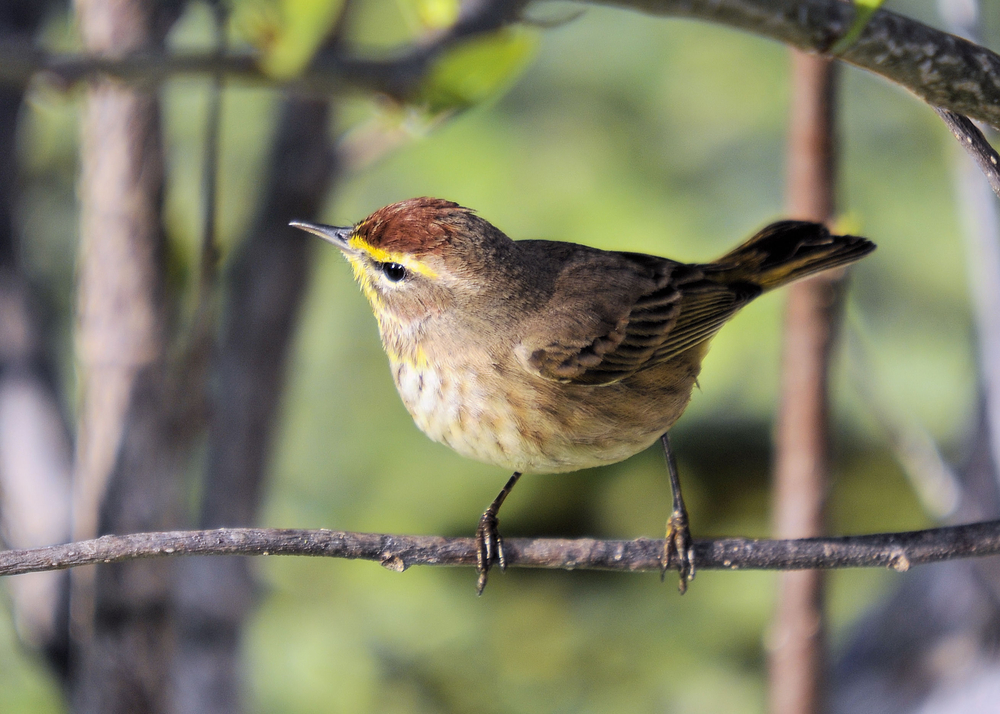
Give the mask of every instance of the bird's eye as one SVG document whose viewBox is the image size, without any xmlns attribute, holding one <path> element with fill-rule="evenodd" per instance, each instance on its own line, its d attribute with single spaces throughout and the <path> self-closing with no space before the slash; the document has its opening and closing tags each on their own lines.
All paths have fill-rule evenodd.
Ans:
<svg viewBox="0 0 1000 714">
<path fill-rule="evenodd" d="M 403 265 L 393 262 L 381 263 L 381 270 L 387 279 L 392 282 L 398 282 L 402 280 L 406 277 L 407 271 Z"/>
</svg>

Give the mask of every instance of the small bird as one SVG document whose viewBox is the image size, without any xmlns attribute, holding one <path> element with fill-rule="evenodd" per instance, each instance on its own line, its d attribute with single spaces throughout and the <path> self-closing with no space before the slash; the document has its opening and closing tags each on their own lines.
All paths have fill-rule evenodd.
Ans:
<svg viewBox="0 0 1000 714">
<path fill-rule="evenodd" d="M 687 406 L 711 337 L 741 308 L 762 293 L 814 273 L 851 263 L 870 253 L 876 246 L 862 237 L 833 235 L 821 224 L 799 221 L 775 222 L 715 262 L 691 265 L 647 254 L 601 250 L 573 243 L 512 239 L 471 210 L 446 200 L 422 197 L 383 207 L 352 227 L 337 227 L 294 221 L 290 224 L 319 236 L 342 250 L 373 310 L 399 395 L 420 430 L 466 457 L 511 469 L 514 473 L 481 518 L 477 532 L 477 590 L 481 594 L 492 564 L 506 565 L 497 512 L 522 473 L 564 472 L 620 462 L 660 440 L 666 453 L 673 503 L 662 560 L 662 573 L 674 562 L 679 571 L 681 593 L 694 574 L 692 540 L 667 432 Z"/>
</svg>

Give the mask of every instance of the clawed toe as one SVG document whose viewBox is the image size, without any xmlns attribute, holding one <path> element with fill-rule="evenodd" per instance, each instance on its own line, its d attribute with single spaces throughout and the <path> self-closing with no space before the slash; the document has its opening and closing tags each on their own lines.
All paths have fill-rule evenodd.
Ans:
<svg viewBox="0 0 1000 714">
<path fill-rule="evenodd" d="M 665 543 L 661 560 L 661 581 L 665 578 L 666 571 L 670 568 L 670 563 L 674 563 L 679 575 L 678 590 L 683 595 L 686 591 L 688 582 L 694 579 L 695 574 L 693 543 L 685 512 L 674 511 L 667 522 Z"/>
<path fill-rule="evenodd" d="M 488 509 L 481 517 L 476 533 L 477 565 L 478 580 L 477 585 L 477 594 L 481 595 L 487 583 L 489 570 L 495 563 L 499 564 L 501 571 L 506 570 L 506 560 L 503 547 L 503 540 L 498 529 L 499 522 L 495 513 Z"/>
<path fill-rule="evenodd" d="M 497 514 L 504 501 L 518 481 L 521 476 L 521 472 L 515 472 L 491 504 L 485 511 L 480 519 L 476 534 L 477 568 L 478 577 L 477 586 L 477 594 L 481 595 L 486 585 L 489 571 L 494 563 L 498 563 L 502 572 L 507 566 L 503 545 L 503 540 L 498 529 L 499 522 Z"/>
</svg>

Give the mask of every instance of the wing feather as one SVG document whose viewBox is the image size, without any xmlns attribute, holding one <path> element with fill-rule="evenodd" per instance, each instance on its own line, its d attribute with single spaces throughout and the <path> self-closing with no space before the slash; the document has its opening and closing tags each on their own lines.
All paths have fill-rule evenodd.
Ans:
<svg viewBox="0 0 1000 714">
<path fill-rule="evenodd" d="M 706 279 L 700 267 L 642 254 L 618 253 L 613 260 L 603 255 L 583 254 L 584 259 L 600 261 L 585 266 L 589 279 L 581 282 L 573 264 L 563 270 L 553 294 L 559 296 L 560 305 L 542 311 L 548 317 L 546 326 L 534 323 L 525 333 L 545 336 L 535 342 L 523 341 L 515 351 L 528 369 L 545 378 L 567 383 L 595 385 L 614 383 L 644 369 L 661 363 L 710 337 L 738 310 L 758 293 L 758 288 L 742 290 Z M 582 291 L 581 285 L 594 285 L 594 271 L 605 273 L 599 290 Z"/>
<path fill-rule="evenodd" d="M 704 283 L 684 292 L 681 302 L 680 314 L 673 328 L 651 358 L 651 363 L 661 363 L 710 338 L 739 310 L 760 293 L 760 289 L 754 286 L 728 285 L 713 283 Z"/>
</svg>

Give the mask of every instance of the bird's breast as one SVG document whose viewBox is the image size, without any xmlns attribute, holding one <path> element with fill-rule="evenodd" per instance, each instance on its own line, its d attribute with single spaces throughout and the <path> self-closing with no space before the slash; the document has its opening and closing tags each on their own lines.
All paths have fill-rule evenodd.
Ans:
<svg viewBox="0 0 1000 714">
<path fill-rule="evenodd" d="M 600 387 L 564 385 L 544 380 L 513 367 L 507 368 L 495 364 L 470 366 L 437 364 L 433 361 L 391 361 L 396 388 L 417 426 L 428 436 L 467 457 L 520 472 L 551 473 L 570 471 L 619 462 L 651 445 L 677 419 L 688 401 L 694 376 L 681 383 L 641 383 L 638 389 L 625 383 Z"/>
<path fill-rule="evenodd" d="M 404 404 L 419 428 L 431 438 L 452 448 L 464 456 L 515 470 L 526 470 L 531 461 L 529 454 L 536 450 L 522 429 L 523 417 L 506 404 L 489 378 L 480 371 L 466 368 L 443 368 L 430 364 L 394 363 L 392 367 L 396 387 Z"/>
</svg>

